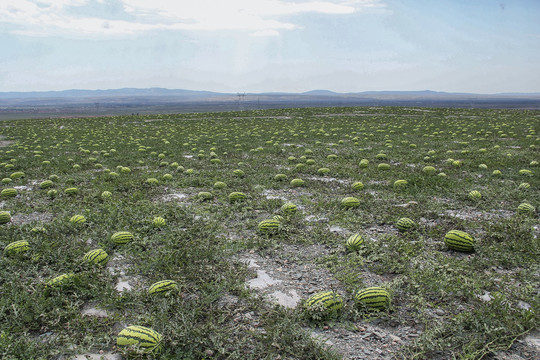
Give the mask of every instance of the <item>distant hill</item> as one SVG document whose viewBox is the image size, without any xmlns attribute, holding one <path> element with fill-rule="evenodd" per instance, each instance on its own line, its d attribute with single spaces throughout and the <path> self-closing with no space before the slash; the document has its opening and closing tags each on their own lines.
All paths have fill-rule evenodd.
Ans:
<svg viewBox="0 0 540 360">
<path fill-rule="evenodd" d="M 15 92 L 0 92 L 0 99 L 13 99 L 74 98 L 133 97 L 173 97 L 189 99 L 207 99 L 219 97 L 237 97 L 237 94 L 206 91 L 200 91 L 181 89 L 151 88 L 123 88 L 119 89 L 93 90 L 76 89 L 57 91 Z M 280 92 L 254 93 L 243 94 L 246 96 L 276 96 L 307 97 L 314 96 L 337 97 L 389 97 L 399 97 L 404 99 L 412 97 L 471 97 L 475 98 L 480 97 L 539 97 L 540 93 L 511 93 L 489 94 L 459 93 L 438 92 L 430 90 L 414 91 L 369 91 L 361 92 L 339 93 L 328 90 L 320 89 L 299 93 Z"/>
<path fill-rule="evenodd" d="M 540 110 L 540 93 L 524 94 L 515 93 L 493 94 L 450 93 L 429 90 L 415 91 L 371 91 L 351 93 L 338 93 L 328 90 L 321 89 L 298 93 L 277 92 L 261 93 L 225 93 L 176 89 L 152 88 L 124 88 L 105 90 L 85 90 L 77 89 L 61 91 L 29 92 L 0 92 L 0 119 L 9 119 L 35 117 L 88 116 L 97 116 L 131 114 L 183 113 L 262 109 L 310 107 L 379 106 L 436 107 L 484 108 L 505 109 L 525 109 Z"/>
<path fill-rule="evenodd" d="M 25 92 L 0 92 L 0 99 L 29 98 L 64 98 L 97 97 L 127 97 L 138 96 L 145 97 L 149 96 L 156 97 L 165 96 L 169 97 L 171 96 L 195 98 L 205 98 L 217 96 L 221 96 L 224 94 L 207 91 L 198 91 L 179 89 L 151 88 L 124 88 L 120 89 L 96 90 L 89 90 L 75 89 L 59 91 Z"/>
</svg>

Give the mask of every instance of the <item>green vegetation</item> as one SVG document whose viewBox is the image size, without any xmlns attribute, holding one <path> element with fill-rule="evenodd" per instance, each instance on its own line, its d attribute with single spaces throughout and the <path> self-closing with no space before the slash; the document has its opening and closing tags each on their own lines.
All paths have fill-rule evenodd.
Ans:
<svg viewBox="0 0 540 360">
<path fill-rule="evenodd" d="M 386 108 L 321 108 L 171 115 L 120 116 L 100 118 L 21 120 L 0 122 L 0 135 L 13 142 L 0 150 L 1 193 L 3 215 L 0 227 L 0 357 L 4 359 L 47 359 L 103 350 L 120 353 L 129 358 L 196 359 L 340 359 L 340 354 L 312 337 L 314 329 L 336 329 L 353 334 L 366 324 L 402 336 L 401 345 L 383 356 L 415 359 L 448 358 L 479 359 L 510 346 L 540 324 L 539 272 L 540 236 L 537 211 L 540 201 L 538 111 Z M 255 276 L 244 260 L 251 255 L 314 271 L 302 274 L 308 285 L 297 288 L 302 301 L 294 308 L 279 307 L 245 284 Z M 116 345 L 118 333 L 130 325 L 152 329 L 159 335 L 159 351 L 148 355 L 156 343 L 136 342 L 145 350 Z M 449 250 L 444 236 L 454 229 L 475 239 L 462 251 Z M 382 311 L 368 311 L 354 302 L 359 290 L 377 287 L 376 307 Z M 333 316 L 323 316 L 328 308 L 324 302 L 314 303 L 308 318 L 302 304 L 315 293 L 332 294 Z M 106 311 L 108 316 L 88 316 L 82 311 L 90 305 Z M 414 330 L 417 336 L 406 337 L 405 327 Z M 353 233 L 357 241 L 346 244 Z"/>
</svg>

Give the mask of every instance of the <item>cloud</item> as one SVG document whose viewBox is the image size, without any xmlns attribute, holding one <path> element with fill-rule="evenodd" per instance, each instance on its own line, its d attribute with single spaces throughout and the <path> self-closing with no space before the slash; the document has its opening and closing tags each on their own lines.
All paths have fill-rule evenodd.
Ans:
<svg viewBox="0 0 540 360">
<path fill-rule="evenodd" d="M 298 29 L 297 25 L 292 22 L 291 16 L 306 13 L 316 13 L 330 16 L 351 14 L 381 4 L 381 0 L 327 0 L 323 1 L 275 0 L 151 0 L 118 0 L 121 4 L 123 11 L 122 17 L 111 18 L 105 11 L 102 16 L 86 16 L 85 7 L 97 4 L 102 7 L 109 3 L 105 0 L 19 0 L 7 3 L 0 1 L 0 24 L 9 24 L 10 32 L 19 34 L 76 36 L 95 35 L 127 35 L 157 30 L 222 31 L 247 31 L 253 36 L 276 36 L 280 31 Z"/>
<path fill-rule="evenodd" d="M 267 30 L 262 30 L 256 31 L 250 34 L 250 36 L 255 37 L 268 37 L 279 36 L 280 34 L 277 30 L 269 29 Z"/>
</svg>

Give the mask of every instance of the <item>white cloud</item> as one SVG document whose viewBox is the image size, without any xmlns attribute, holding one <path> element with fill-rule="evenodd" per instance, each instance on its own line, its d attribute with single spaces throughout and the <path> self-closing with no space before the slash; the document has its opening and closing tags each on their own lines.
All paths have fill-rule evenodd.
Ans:
<svg viewBox="0 0 540 360">
<path fill-rule="evenodd" d="M 226 31 L 231 30 L 247 31 L 254 36 L 276 36 L 279 31 L 295 29 L 299 27 L 291 22 L 290 16 L 303 13 L 317 13 L 331 15 L 346 15 L 379 4 L 381 0 L 334 0 L 318 1 L 278 0 L 158 0 L 120 0 L 126 15 L 134 19 L 129 21 L 99 17 L 84 16 L 83 6 L 89 4 L 91 0 L 18 0 L 7 3 L 0 1 L 0 23 L 12 25 L 12 32 L 21 34 L 78 36 L 93 35 L 124 35 L 156 30 Z M 78 6 L 81 10 L 79 14 L 75 12 Z M 70 12 L 65 11 L 69 6 Z M 98 1 L 103 4 L 103 0 Z"/>
<path fill-rule="evenodd" d="M 268 37 L 279 36 L 280 34 L 277 30 L 269 29 L 267 30 L 262 30 L 256 31 L 250 34 L 250 36 L 257 37 Z"/>
</svg>

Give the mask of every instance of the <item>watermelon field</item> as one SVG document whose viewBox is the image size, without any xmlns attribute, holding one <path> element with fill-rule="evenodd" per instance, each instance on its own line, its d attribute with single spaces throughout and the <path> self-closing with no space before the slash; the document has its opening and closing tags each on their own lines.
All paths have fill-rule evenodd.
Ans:
<svg viewBox="0 0 540 360">
<path fill-rule="evenodd" d="M 511 360 L 540 359 L 540 112 L 523 110 L 436 109 L 389 107 L 335 107 L 186 114 L 16 120 L 0 121 L 0 359 L 488 359 Z"/>
</svg>

